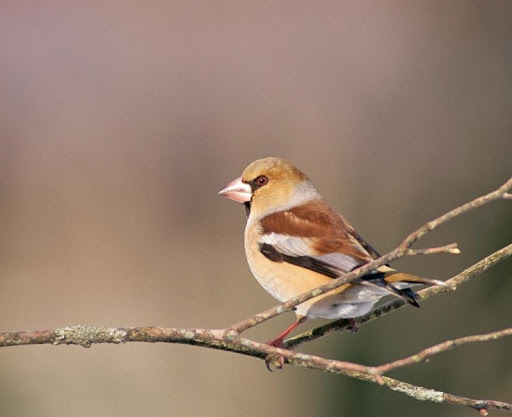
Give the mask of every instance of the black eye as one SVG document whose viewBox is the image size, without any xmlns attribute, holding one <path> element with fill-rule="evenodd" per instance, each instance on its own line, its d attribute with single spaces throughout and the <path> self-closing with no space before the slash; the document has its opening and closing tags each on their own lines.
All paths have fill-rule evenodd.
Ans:
<svg viewBox="0 0 512 417">
<path fill-rule="evenodd" d="M 265 176 L 263 175 L 256 178 L 255 183 L 260 187 L 266 185 L 268 182 L 268 178 Z"/>
</svg>

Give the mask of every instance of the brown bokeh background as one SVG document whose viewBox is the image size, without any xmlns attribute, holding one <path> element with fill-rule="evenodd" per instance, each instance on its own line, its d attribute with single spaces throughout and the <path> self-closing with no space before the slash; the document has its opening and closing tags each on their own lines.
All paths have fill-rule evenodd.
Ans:
<svg viewBox="0 0 512 417">
<path fill-rule="evenodd" d="M 223 327 L 276 304 L 250 276 L 242 246 L 245 217 L 242 207 L 216 196 L 216 192 L 256 158 L 272 155 L 286 157 L 311 176 L 325 197 L 381 252 L 391 250 L 408 232 L 450 209 L 500 185 L 512 174 L 512 3 L 508 1 L 408 1 L 222 2 L 174 1 L 2 2 L 0 17 L 0 329 L 5 330 L 49 328 L 77 324 L 127 326 Z M 260 361 L 226 353 L 172 345 L 129 344 L 120 346 L 68 347 L 34 346 L 0 350 L 0 416 L 293 416 L 373 415 L 464 416 L 468 410 L 417 401 L 370 384 L 293 367 L 271 375 Z M 444 339 L 499 329 L 510 324 L 511 264 L 508 260 L 456 292 L 424 303 L 420 310 L 407 308 L 361 328 L 357 335 L 339 334 L 304 347 L 306 352 L 374 365 L 404 356 Z M 463 395 L 512 401 L 511 340 L 481 345 L 467 346 L 391 375 L 414 383 Z M 454 221 L 425 239 L 422 246 L 458 242 L 464 254 L 407 259 L 394 264 L 409 272 L 445 279 L 512 241 L 510 202 L 497 202 Z M 288 314 L 249 332 L 258 341 L 271 338 L 293 318 Z"/>
</svg>

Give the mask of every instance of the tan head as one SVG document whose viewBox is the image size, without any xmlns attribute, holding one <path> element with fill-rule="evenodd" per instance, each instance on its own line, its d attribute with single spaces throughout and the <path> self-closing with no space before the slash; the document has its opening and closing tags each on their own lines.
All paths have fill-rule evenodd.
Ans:
<svg viewBox="0 0 512 417">
<path fill-rule="evenodd" d="M 237 202 L 246 204 L 246 207 L 250 205 L 250 215 L 258 218 L 277 211 L 286 210 L 316 198 L 321 198 L 313 184 L 306 175 L 284 159 L 269 157 L 252 162 L 244 171 L 241 177 L 236 179 L 218 193 Z"/>
</svg>

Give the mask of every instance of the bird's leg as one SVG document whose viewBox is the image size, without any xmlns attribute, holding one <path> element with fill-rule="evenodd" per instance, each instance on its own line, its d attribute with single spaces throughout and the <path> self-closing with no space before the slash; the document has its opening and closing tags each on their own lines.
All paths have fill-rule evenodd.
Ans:
<svg viewBox="0 0 512 417">
<path fill-rule="evenodd" d="M 283 341 L 285 337 L 297 327 L 307 321 L 307 317 L 303 316 L 300 317 L 277 337 L 267 342 L 267 345 L 280 348 L 284 348 Z M 281 356 L 277 355 L 271 355 L 271 354 L 266 357 L 265 362 L 268 370 L 272 372 L 273 371 L 272 366 L 278 369 L 282 369 L 285 362 L 285 358 Z"/>
<path fill-rule="evenodd" d="M 286 329 L 277 337 L 267 342 L 267 345 L 274 346 L 274 347 L 283 348 L 283 341 L 286 336 L 296 328 L 307 321 L 307 317 L 303 316 L 299 318 L 295 322 Z"/>
</svg>

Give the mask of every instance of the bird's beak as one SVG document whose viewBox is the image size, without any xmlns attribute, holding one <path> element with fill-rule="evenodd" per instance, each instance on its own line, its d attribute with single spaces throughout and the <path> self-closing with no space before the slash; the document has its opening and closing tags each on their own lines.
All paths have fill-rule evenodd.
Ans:
<svg viewBox="0 0 512 417">
<path fill-rule="evenodd" d="M 242 181 L 242 177 L 239 177 L 230 183 L 217 194 L 228 198 L 237 202 L 242 203 L 250 202 L 252 195 L 252 190 L 250 185 Z"/>
</svg>

